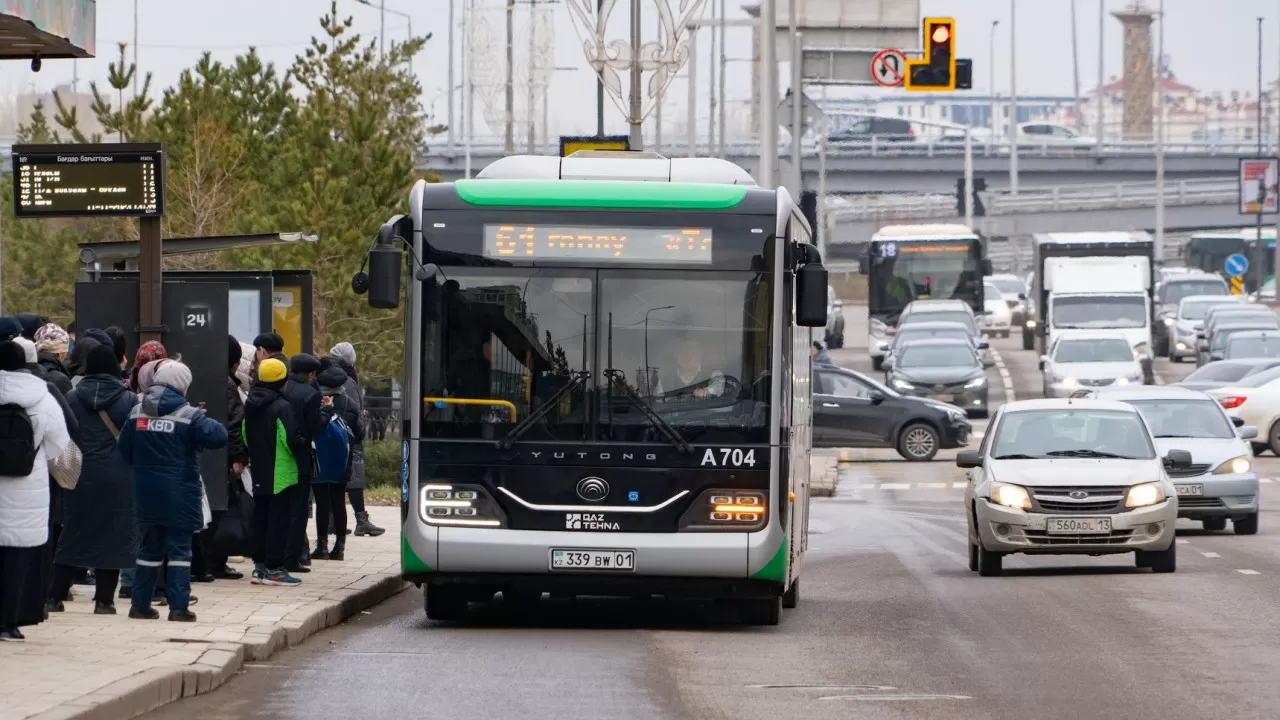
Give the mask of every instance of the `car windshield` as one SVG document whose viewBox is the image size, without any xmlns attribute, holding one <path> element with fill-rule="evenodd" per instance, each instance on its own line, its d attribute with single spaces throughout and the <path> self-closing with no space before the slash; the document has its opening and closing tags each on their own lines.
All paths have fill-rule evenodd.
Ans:
<svg viewBox="0 0 1280 720">
<path fill-rule="evenodd" d="M 1231 308 L 1225 311 L 1214 312 L 1211 317 L 1206 313 L 1206 323 L 1236 323 L 1257 322 L 1265 324 L 1275 324 L 1276 316 L 1264 308 L 1255 306 L 1242 308 Z"/>
<path fill-rule="evenodd" d="M 1146 421 L 1153 436 L 1157 438 L 1206 438 L 1227 439 L 1236 437 L 1234 428 L 1227 420 L 1217 403 L 1209 399 L 1199 400 L 1183 399 L 1128 400 L 1131 405 L 1136 406 Z"/>
<path fill-rule="evenodd" d="M 926 345 L 918 344 L 908 345 L 901 350 L 897 368 L 951 367 L 977 367 L 978 363 L 971 348 L 961 344 L 932 344 Z"/>
<path fill-rule="evenodd" d="M 953 339 L 972 344 L 972 336 L 962 327 L 956 327 L 952 329 L 928 328 L 917 329 L 909 325 L 899 329 L 894 339 L 894 348 L 905 346 L 907 342 L 924 339 Z"/>
<path fill-rule="evenodd" d="M 987 282 L 993 285 L 1001 292 L 1005 294 L 1013 294 L 1024 293 L 1025 289 L 1021 281 L 1013 277 L 990 277 Z"/>
<path fill-rule="evenodd" d="M 959 323 L 971 328 L 973 322 L 972 318 L 967 312 L 961 311 L 917 311 L 905 316 L 900 324 L 904 325 L 908 324 L 930 322 L 948 322 Z"/>
<path fill-rule="evenodd" d="M 1134 359 L 1133 352 L 1127 341 L 1123 339 L 1117 339 L 1063 340 L 1059 342 L 1054 357 L 1056 363 L 1128 362 Z"/>
<path fill-rule="evenodd" d="M 1182 319 L 1195 321 L 1204 319 L 1207 312 L 1212 307 L 1224 305 L 1232 305 L 1239 304 L 1232 301 L 1206 301 L 1187 302 L 1182 305 L 1181 314 Z"/>
<path fill-rule="evenodd" d="M 1266 385 L 1280 377 L 1280 365 L 1266 370 L 1251 374 L 1246 375 L 1238 381 L 1234 383 L 1234 386 L 1244 388 L 1257 388 Z"/>
<path fill-rule="evenodd" d="M 1167 282 L 1161 289 L 1161 298 L 1160 302 L 1168 304 L 1176 304 L 1184 298 L 1199 295 L 1228 295 L 1228 290 L 1225 284 L 1220 278 L 1208 277 L 1204 279 L 1188 280 L 1182 280 Z"/>
<path fill-rule="evenodd" d="M 1263 358 L 1280 357 L 1280 337 L 1274 336 L 1267 337 L 1251 337 L 1230 339 L 1227 343 L 1225 357 L 1230 358 Z"/>
<path fill-rule="evenodd" d="M 997 301 L 1002 301 L 1002 294 L 999 288 L 995 285 L 989 282 L 984 284 L 984 299 L 989 302 L 994 300 Z"/>
<path fill-rule="evenodd" d="M 1077 405 L 1061 408 L 1007 412 L 999 423 L 991 453 L 993 460 L 1009 456 L 1036 458 L 1089 457 L 1137 459 L 1153 459 L 1155 451 L 1147 430 L 1136 412 L 1093 409 Z"/>
<path fill-rule="evenodd" d="M 1051 313 L 1054 327 L 1061 328 L 1136 328 L 1145 326 L 1148 321 L 1147 311 L 1144 296 L 1112 296 L 1106 297 L 1074 296 L 1060 297 L 1053 300 Z"/>
</svg>

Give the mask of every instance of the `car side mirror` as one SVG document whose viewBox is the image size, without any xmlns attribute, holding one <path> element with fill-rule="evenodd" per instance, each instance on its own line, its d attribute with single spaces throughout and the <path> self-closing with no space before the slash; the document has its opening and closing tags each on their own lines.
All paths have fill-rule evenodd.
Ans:
<svg viewBox="0 0 1280 720">
<path fill-rule="evenodd" d="M 1185 470 L 1190 469 L 1192 462 L 1192 457 L 1190 452 L 1183 450 L 1178 450 L 1169 450 L 1163 459 L 1163 463 L 1166 468 L 1172 470 Z"/>
<path fill-rule="evenodd" d="M 977 344 L 977 348 L 981 350 L 986 350 L 990 348 L 989 342 L 984 340 L 980 340 Z"/>
<path fill-rule="evenodd" d="M 1245 419 L 1235 416 L 1230 416 L 1230 420 L 1233 426 L 1238 429 L 1243 427 L 1245 424 Z"/>
<path fill-rule="evenodd" d="M 981 467 L 982 463 L 982 458 L 978 450 L 964 450 L 957 453 L 955 462 L 957 467 L 968 469 Z"/>
<path fill-rule="evenodd" d="M 1237 435 L 1240 439 L 1249 440 L 1257 438 L 1259 434 L 1258 428 L 1254 426 L 1244 426 L 1238 428 Z"/>
<path fill-rule="evenodd" d="M 1027 297 L 1026 293 L 1021 292 L 1017 294 L 1017 299 L 1021 301 L 1026 301 Z"/>
<path fill-rule="evenodd" d="M 870 392 L 869 397 L 872 404 L 875 405 L 881 404 L 885 400 L 885 396 L 882 392 L 874 390 Z"/>
</svg>

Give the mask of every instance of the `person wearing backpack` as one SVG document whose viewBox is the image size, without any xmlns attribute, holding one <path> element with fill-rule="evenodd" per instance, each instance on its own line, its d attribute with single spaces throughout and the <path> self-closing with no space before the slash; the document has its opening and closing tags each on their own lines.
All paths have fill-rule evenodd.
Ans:
<svg viewBox="0 0 1280 720">
<path fill-rule="evenodd" d="M 325 358 L 317 378 L 321 391 L 321 412 L 323 428 L 314 441 L 318 472 L 312 483 L 316 501 L 316 520 L 317 542 L 312 559 L 344 560 L 347 519 L 345 505 L 346 489 L 352 466 L 352 447 L 364 441 L 359 412 L 346 394 L 345 387 L 348 376 L 339 365 Z M 331 520 L 336 538 L 331 551 L 327 545 Z"/>
<path fill-rule="evenodd" d="M 21 345 L 11 341 L 0 342 L 0 641 L 18 641 L 24 638 L 18 626 L 39 623 L 43 618 L 44 588 L 36 588 L 34 593 L 26 587 L 31 568 L 49 539 L 49 464 L 72 442 L 61 409 L 44 380 L 26 371 L 26 354 Z M 32 608 L 30 600 L 39 595 L 39 608 Z"/>
</svg>

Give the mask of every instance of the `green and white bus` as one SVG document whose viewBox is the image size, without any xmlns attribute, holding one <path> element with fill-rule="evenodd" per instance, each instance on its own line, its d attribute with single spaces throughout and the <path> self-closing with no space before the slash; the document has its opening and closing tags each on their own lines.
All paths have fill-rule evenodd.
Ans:
<svg viewBox="0 0 1280 720">
<path fill-rule="evenodd" d="M 1243 278 L 1245 293 L 1256 292 L 1255 271 L 1252 266 L 1256 262 L 1258 233 L 1256 228 L 1246 228 L 1192 233 L 1186 247 L 1185 262 L 1187 266 L 1217 274 L 1230 281 L 1225 271 L 1226 258 L 1234 254 L 1242 254 L 1247 258 L 1251 266 Z M 1263 268 L 1264 284 L 1272 281 L 1275 273 L 1274 254 L 1276 243 L 1276 231 L 1274 227 L 1264 227 L 1261 234 L 1267 248 L 1263 254 Z"/>
<path fill-rule="evenodd" d="M 460 618 L 472 602 L 491 600 L 501 591 L 504 602 L 533 602 L 547 592 L 557 595 L 690 596 L 726 600 L 749 624 L 777 624 L 783 607 L 795 606 L 807 537 L 811 438 L 810 329 L 825 327 L 827 276 L 802 213 L 787 191 L 762 189 L 738 166 L 716 159 L 667 159 L 654 153 L 594 152 L 558 157 L 514 156 L 494 162 L 474 180 L 413 186 L 407 214 L 384 224 L 353 287 L 378 308 L 400 304 L 400 278 L 407 270 L 404 397 L 418 399 L 416 411 L 406 410 L 402 431 L 402 575 L 425 588 L 426 614 L 433 619 Z"/>
</svg>

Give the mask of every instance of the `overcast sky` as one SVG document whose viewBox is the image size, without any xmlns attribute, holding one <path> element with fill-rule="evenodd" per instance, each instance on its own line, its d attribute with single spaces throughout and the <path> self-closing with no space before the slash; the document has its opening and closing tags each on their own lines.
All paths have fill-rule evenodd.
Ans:
<svg viewBox="0 0 1280 720">
<path fill-rule="evenodd" d="M 254 44 L 268 60 L 287 67 L 318 30 L 317 19 L 329 8 L 329 0 L 137 0 L 140 66 L 154 75 L 153 92 L 174 83 L 181 69 L 192 65 L 204 49 L 227 61 Z M 1264 16 L 1264 76 L 1273 82 L 1280 67 L 1280 0 L 1166 0 L 1165 49 L 1178 78 L 1204 91 L 1252 90 L 1256 84 L 1256 17 Z M 1014 0 L 1018 5 L 1017 44 L 1019 94 L 1070 94 L 1072 89 L 1071 0 Z M 992 20 L 1001 21 L 996 36 L 996 88 L 1009 91 L 1010 0 L 920 0 L 923 14 L 955 17 L 960 56 L 973 58 L 975 93 L 986 94 L 990 69 L 989 43 Z M 580 45 L 564 4 L 555 5 L 555 63 L 578 71 L 558 71 L 552 89 L 552 128 L 566 134 L 594 131 L 594 78 L 585 68 Z M 443 122 L 446 106 L 448 41 L 447 0 L 386 0 L 388 8 L 411 15 L 415 34 L 435 33 L 414 65 L 424 85 L 424 102 Z M 78 62 L 80 81 L 105 79 L 107 63 L 116 57 L 116 42 L 133 42 L 135 0 L 98 0 L 97 59 Z M 1078 10 L 1079 66 L 1082 92 L 1097 84 L 1099 0 L 1074 0 Z M 32 73 L 26 63 L 0 63 L 0 91 L 11 93 L 28 87 L 47 88 L 72 80 L 72 61 L 46 61 L 42 73 Z M 339 0 L 340 11 L 355 18 L 355 29 L 371 40 L 379 32 L 379 10 L 350 0 Z M 1105 75 L 1118 75 L 1122 64 L 1120 23 L 1108 16 L 1105 21 Z M 747 98 L 750 74 L 745 63 L 730 64 L 729 97 Z M 730 29 L 729 56 L 746 57 L 751 53 L 749 30 Z M 404 17 L 387 12 L 387 38 L 404 38 L 409 30 Z M 672 106 L 681 105 L 688 92 L 681 78 L 669 90 Z M 610 130 L 624 130 L 619 112 L 608 106 Z M 1103 0 L 1108 12 L 1130 5 L 1129 0 Z M 731 0 L 729 16 L 743 16 L 740 0 Z M 619 32 L 625 31 L 625 13 L 620 10 L 614 24 Z M 475 0 L 480 5 L 498 7 L 504 0 Z M 527 12 L 528 0 L 520 0 L 517 13 Z M 480 113 L 476 114 L 478 132 L 485 133 Z M 464 0 L 456 0 L 459 23 Z"/>
</svg>

